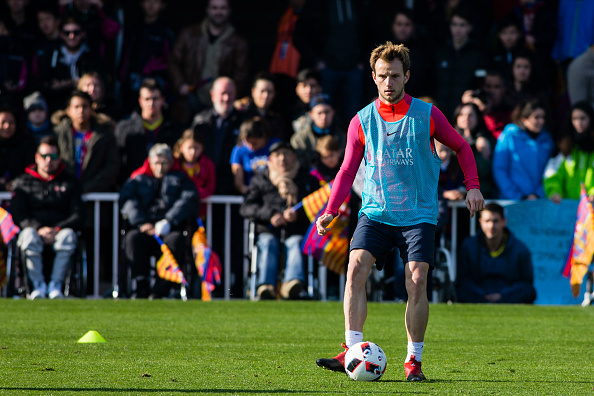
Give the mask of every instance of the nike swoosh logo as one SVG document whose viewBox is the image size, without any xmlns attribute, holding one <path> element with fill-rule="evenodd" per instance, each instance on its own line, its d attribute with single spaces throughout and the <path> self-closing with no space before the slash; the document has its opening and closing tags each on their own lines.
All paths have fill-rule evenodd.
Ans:
<svg viewBox="0 0 594 396">
<path fill-rule="evenodd" d="M 387 133 L 387 136 L 390 136 L 395 134 L 399 132 L 394 132 L 392 133 Z"/>
</svg>

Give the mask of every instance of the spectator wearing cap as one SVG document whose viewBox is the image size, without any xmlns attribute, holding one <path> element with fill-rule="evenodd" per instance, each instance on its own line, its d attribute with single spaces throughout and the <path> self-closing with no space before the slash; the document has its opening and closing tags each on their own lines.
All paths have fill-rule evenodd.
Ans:
<svg viewBox="0 0 594 396">
<path fill-rule="evenodd" d="M 53 127 L 49 120 L 48 113 L 47 103 L 39 91 L 35 91 L 23 99 L 23 107 L 26 113 L 25 131 L 36 139 L 37 144 L 44 137 L 53 134 Z"/>
<path fill-rule="evenodd" d="M 317 157 L 316 147 L 318 139 L 323 136 L 331 135 L 338 140 L 340 147 L 344 147 L 346 143 L 346 131 L 335 124 L 335 110 L 331 104 L 329 96 L 325 94 L 318 94 L 311 100 L 309 114 L 311 121 L 303 126 L 293 134 L 290 141 L 292 146 L 295 148 L 298 159 L 302 166 L 309 170 L 314 161 Z"/>
<path fill-rule="evenodd" d="M 147 298 L 151 294 L 164 297 L 172 284 L 158 278 L 153 288 L 149 287 L 150 259 L 151 255 L 160 256 L 160 247 L 152 235 L 159 235 L 171 251 L 181 267 L 186 262 L 184 251 L 186 245 L 182 231 L 188 219 L 195 220 L 199 212 L 199 196 L 194 184 L 182 169 L 173 169 L 174 162 L 172 152 L 167 144 L 157 143 L 149 150 L 148 158 L 141 167 L 134 171 L 121 189 L 119 199 L 122 215 L 131 229 L 126 233 L 125 244 L 126 264 L 131 267 L 133 276 L 136 280 L 135 298 Z"/>
<path fill-rule="evenodd" d="M 283 299 L 295 299 L 300 297 L 304 284 L 304 262 L 300 247 L 303 237 L 309 226 L 309 222 L 302 208 L 295 211 L 293 207 L 319 186 L 318 180 L 308 172 L 309 168 L 302 167 L 297 159 L 296 152 L 289 143 L 280 141 L 271 146 L 267 169 L 253 176 L 244 201 L 240 209 L 240 215 L 257 223 L 258 275 L 258 285 L 257 294 L 260 299 L 276 299 L 276 288 L 281 256 L 285 257 L 284 272 L 280 293 Z M 281 230 L 284 230 L 284 246 L 281 246 Z M 281 255 L 281 248 L 285 248 L 285 253 Z"/>
</svg>

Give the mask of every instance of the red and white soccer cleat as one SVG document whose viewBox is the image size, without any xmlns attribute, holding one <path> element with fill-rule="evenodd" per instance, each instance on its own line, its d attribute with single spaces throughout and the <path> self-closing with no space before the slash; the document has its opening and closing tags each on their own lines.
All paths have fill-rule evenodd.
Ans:
<svg viewBox="0 0 594 396">
<path fill-rule="evenodd" d="M 416 360 L 414 355 L 410 355 L 410 361 L 405 363 L 405 374 L 407 381 L 422 381 L 426 379 L 421 369 L 421 362 Z"/>
<path fill-rule="evenodd" d="M 344 368 L 345 360 L 345 355 L 348 349 L 345 343 L 340 344 L 344 349 L 344 351 L 340 353 L 335 357 L 330 359 L 324 358 L 317 359 L 316 362 L 318 366 L 334 371 L 341 372 L 345 373 L 345 366 Z"/>
</svg>

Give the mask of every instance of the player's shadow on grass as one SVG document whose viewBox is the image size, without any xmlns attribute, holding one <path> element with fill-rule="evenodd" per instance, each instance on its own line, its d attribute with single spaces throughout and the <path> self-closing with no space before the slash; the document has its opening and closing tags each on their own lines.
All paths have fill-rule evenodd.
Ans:
<svg viewBox="0 0 594 396">
<path fill-rule="evenodd" d="M 535 383 L 562 384 L 566 384 L 569 382 L 565 380 L 553 380 L 531 379 L 528 378 L 524 379 L 520 379 L 515 377 L 508 380 L 504 380 L 482 379 L 429 379 L 422 382 L 423 383 L 447 383 L 466 382 L 489 383 L 505 383 L 512 382 L 516 383 L 520 382 L 529 383 Z M 578 381 L 572 380 L 571 383 L 586 384 L 590 384 L 594 385 L 594 380 L 587 380 Z M 390 381 L 393 382 L 408 382 L 404 380 L 400 381 Z"/>
<path fill-rule="evenodd" d="M 134 392 L 151 393 L 161 393 L 165 392 L 176 393 L 203 394 L 201 393 L 210 394 L 230 393 L 234 394 L 241 393 L 286 394 L 302 394 L 313 393 L 320 394 L 318 390 L 313 391 L 301 390 L 275 389 L 264 389 L 260 390 L 256 389 L 162 389 L 116 388 L 78 388 L 66 387 L 62 388 L 52 387 L 0 387 L 0 391 L 25 391 L 46 392 L 50 391 L 55 392 L 104 392 L 115 393 L 119 392 L 126 393 Z"/>
</svg>

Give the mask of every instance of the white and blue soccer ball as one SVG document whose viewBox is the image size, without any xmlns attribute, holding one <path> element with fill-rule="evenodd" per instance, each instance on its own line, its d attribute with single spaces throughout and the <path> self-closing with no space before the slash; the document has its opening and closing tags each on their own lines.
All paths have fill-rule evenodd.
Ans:
<svg viewBox="0 0 594 396">
<path fill-rule="evenodd" d="M 346 372 L 351 379 L 358 381 L 375 381 L 380 379 L 386 370 L 387 364 L 387 359 L 383 350 L 375 343 L 368 341 L 364 341 L 353 345 L 349 348 L 345 355 L 345 368 Z"/>
</svg>

